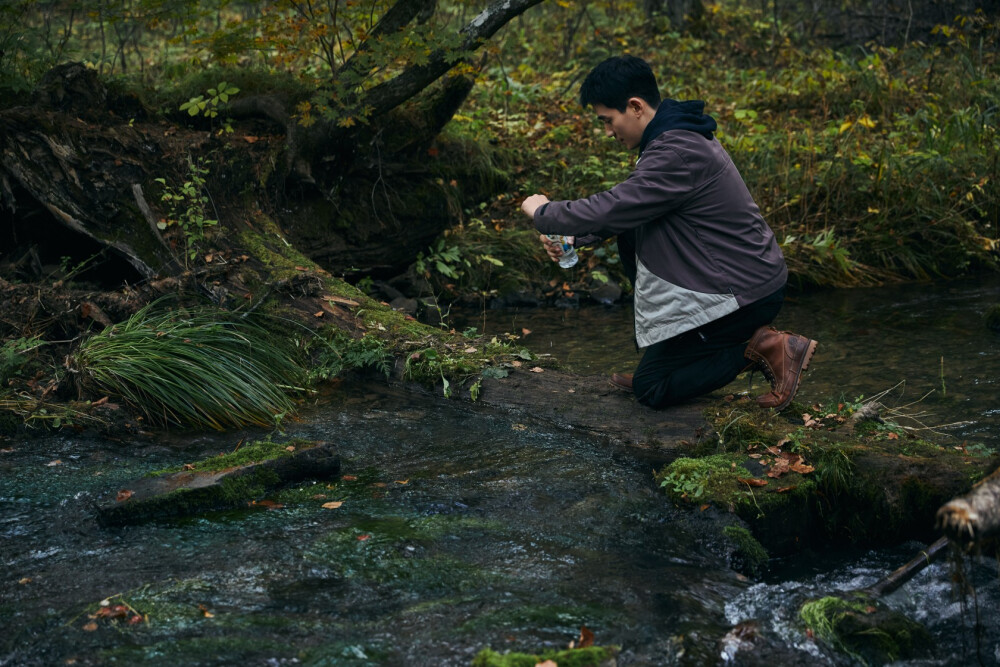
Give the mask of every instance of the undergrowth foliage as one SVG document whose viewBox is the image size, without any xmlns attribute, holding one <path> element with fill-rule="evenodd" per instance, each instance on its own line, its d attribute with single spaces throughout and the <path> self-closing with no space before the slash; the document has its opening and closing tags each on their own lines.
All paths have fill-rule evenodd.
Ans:
<svg viewBox="0 0 1000 667">
<path fill-rule="evenodd" d="M 215 428 L 236 427 L 252 424 L 264 426 L 274 425 L 295 408 L 289 393 L 302 388 L 305 376 L 291 348 L 258 324 L 211 308 L 189 308 L 169 310 L 155 303 L 143 308 L 125 322 L 108 328 L 90 337 L 82 343 L 72 362 L 83 384 L 96 391 L 121 397 L 156 424 Z"/>
</svg>

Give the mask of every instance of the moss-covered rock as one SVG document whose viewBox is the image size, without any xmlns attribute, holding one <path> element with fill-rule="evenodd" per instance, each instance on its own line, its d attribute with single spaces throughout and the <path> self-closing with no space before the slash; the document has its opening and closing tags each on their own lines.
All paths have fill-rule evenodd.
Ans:
<svg viewBox="0 0 1000 667">
<path fill-rule="evenodd" d="M 794 552 L 807 545 L 831 541 L 859 544 L 884 544 L 905 539 L 933 540 L 933 517 L 939 506 L 967 489 L 996 466 L 990 455 L 977 456 L 968 448 L 954 448 L 918 438 L 904 428 L 877 418 L 861 423 L 852 418 L 861 407 L 834 403 L 830 407 L 814 406 L 797 418 L 790 409 L 781 414 L 759 409 L 751 400 L 715 404 L 706 414 L 719 436 L 715 441 L 705 440 L 692 456 L 677 458 L 659 471 L 657 478 L 669 498 L 681 505 L 699 506 L 708 504 L 733 513 L 745 522 L 754 538 L 767 551 L 776 555 Z"/>
<path fill-rule="evenodd" d="M 735 547 L 730 557 L 730 566 L 737 571 L 753 577 L 759 576 L 765 568 L 769 559 L 769 555 L 767 551 L 746 527 L 737 525 L 724 526 L 722 533 L 734 543 Z"/>
<path fill-rule="evenodd" d="M 815 637 L 835 651 L 846 654 L 866 665 L 881 665 L 900 660 L 929 657 L 933 647 L 932 637 L 924 627 L 875 600 L 860 593 L 853 593 L 848 597 L 830 596 L 808 602 L 800 608 L 800 620 L 813 632 Z"/>
<path fill-rule="evenodd" d="M 542 652 L 537 654 L 517 653 L 509 653 L 501 654 L 490 649 L 483 649 L 475 658 L 472 663 L 472 667 L 534 667 L 549 660 L 560 667 L 612 667 L 617 664 L 616 658 L 618 651 L 617 647 L 586 647 L 582 648 Z"/>
</svg>

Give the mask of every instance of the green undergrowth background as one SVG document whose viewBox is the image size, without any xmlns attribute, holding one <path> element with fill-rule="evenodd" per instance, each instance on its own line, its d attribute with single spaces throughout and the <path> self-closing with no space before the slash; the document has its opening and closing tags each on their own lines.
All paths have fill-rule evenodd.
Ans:
<svg viewBox="0 0 1000 667">
<path fill-rule="evenodd" d="M 579 107 L 576 97 L 585 72 L 605 57 L 629 53 L 649 60 L 665 97 L 702 100 L 719 125 L 718 138 L 732 155 L 786 255 L 794 282 L 800 285 L 854 286 L 958 276 L 981 269 L 996 270 L 998 249 L 997 120 L 1000 99 L 995 24 L 983 16 L 959 16 L 937 30 L 932 41 L 891 47 L 868 43 L 834 51 L 750 8 L 718 3 L 698 38 L 679 34 L 660 23 L 645 21 L 642 11 L 588 10 L 593 30 L 580 30 L 569 40 L 565 13 L 537 8 L 531 19 L 516 21 L 506 29 L 467 104 L 446 130 L 446 136 L 471 136 L 497 146 L 511 178 L 510 190 L 482 211 L 467 210 L 470 220 L 486 220 L 502 231 L 529 228 L 516 209 L 523 196 L 539 191 L 554 199 L 578 198 L 610 187 L 628 175 L 635 156 L 604 135 L 592 113 Z M 613 245 L 598 255 L 585 253 L 583 269 L 606 265 L 615 273 Z M 460 249 L 467 238 L 483 239 L 466 224 L 446 237 Z"/>
</svg>

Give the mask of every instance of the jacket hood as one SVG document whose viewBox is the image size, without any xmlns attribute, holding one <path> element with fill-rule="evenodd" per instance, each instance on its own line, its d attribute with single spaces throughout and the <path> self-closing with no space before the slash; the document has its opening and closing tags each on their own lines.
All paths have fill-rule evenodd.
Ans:
<svg viewBox="0 0 1000 667">
<path fill-rule="evenodd" d="M 646 127 L 640 140 L 639 151 L 640 157 L 649 142 L 664 132 L 677 129 L 693 131 L 711 139 L 717 127 L 716 121 L 710 116 L 703 113 L 705 103 L 699 100 L 679 101 L 664 98 L 658 107 L 654 117 Z"/>
</svg>

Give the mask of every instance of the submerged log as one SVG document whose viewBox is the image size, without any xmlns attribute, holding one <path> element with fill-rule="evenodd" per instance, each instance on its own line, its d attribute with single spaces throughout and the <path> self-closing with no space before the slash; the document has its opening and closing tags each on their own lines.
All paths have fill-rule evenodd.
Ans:
<svg viewBox="0 0 1000 667">
<path fill-rule="evenodd" d="M 309 479 L 328 479 L 340 473 L 340 460 L 332 443 L 321 443 L 304 446 L 272 443 L 268 441 L 248 446 L 246 451 L 218 457 L 187 466 L 180 471 L 168 472 L 138 479 L 117 490 L 114 496 L 97 507 L 97 521 L 104 526 L 140 523 L 148 520 L 189 515 L 207 511 L 246 506 L 269 491 L 288 484 Z"/>
<path fill-rule="evenodd" d="M 965 495 L 952 499 L 939 509 L 936 516 L 936 527 L 942 531 L 947 538 L 966 548 L 981 548 L 988 542 L 994 542 L 1000 535 L 1000 467 L 991 474 L 979 482 Z"/>
</svg>

